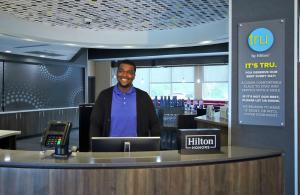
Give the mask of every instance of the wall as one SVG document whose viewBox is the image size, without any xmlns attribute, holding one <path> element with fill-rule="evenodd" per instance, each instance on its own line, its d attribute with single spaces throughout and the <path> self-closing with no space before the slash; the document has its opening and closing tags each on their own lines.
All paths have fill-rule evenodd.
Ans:
<svg viewBox="0 0 300 195">
<path fill-rule="evenodd" d="M 88 61 L 87 70 L 87 76 L 90 77 L 94 77 L 96 73 L 94 72 L 96 71 L 95 68 L 95 61 Z"/>
<path fill-rule="evenodd" d="M 107 88 L 110 87 L 111 83 L 111 61 L 98 61 L 100 62 L 95 62 L 95 71 L 96 83 L 96 87 L 95 92 L 97 98 L 98 95 L 102 90 Z"/>
<path fill-rule="evenodd" d="M 3 99 L 2 106 L 4 111 L 9 111 L 28 110 L 50 108 L 75 107 L 84 102 L 84 69 L 80 67 L 73 67 L 66 64 L 65 66 L 49 65 L 39 65 L 27 63 L 22 63 L 4 62 L 3 75 L 0 75 L 3 80 L 3 91 L 0 93 Z"/>
<path fill-rule="evenodd" d="M 148 59 L 150 65 L 153 63 L 152 60 L 155 60 L 155 64 L 158 65 L 175 64 L 177 61 L 180 65 L 182 59 L 185 63 L 188 60 L 183 58 L 187 57 L 191 61 L 198 61 L 196 62 L 202 61 L 202 63 L 214 63 L 219 62 L 221 63 L 228 62 L 228 42 L 210 45 L 195 46 L 189 47 L 166 48 L 146 49 L 88 49 L 88 59 L 91 60 L 109 60 L 113 59 L 118 60 L 128 58 L 126 59 L 134 58 L 137 66 L 139 65 L 138 61 L 143 60 L 142 64 L 146 64 L 146 59 Z"/>
<path fill-rule="evenodd" d="M 281 150 L 284 152 L 285 177 L 285 194 L 294 194 L 294 159 L 294 93 L 294 46 L 295 42 L 294 37 L 294 0 L 288 0 L 284 1 L 280 0 L 245 0 L 241 1 L 232 1 L 232 23 L 231 30 L 232 44 L 231 48 L 232 68 L 232 84 L 231 103 L 232 105 L 231 116 L 232 145 L 266 148 L 273 148 Z M 286 19 L 285 28 L 285 93 L 285 126 L 283 127 L 262 126 L 250 125 L 239 125 L 238 120 L 238 92 L 238 38 L 238 23 L 268 20 L 279 19 L 282 18 Z"/>
<path fill-rule="evenodd" d="M 8 93 L 0 96 L 2 98 L 12 94 L 16 94 L 14 98 L 15 100 L 24 100 L 25 95 L 27 100 L 20 104 L 15 104 L 10 110 L 20 110 L 25 106 L 23 109 L 38 109 L 45 108 L 77 106 L 79 103 L 83 103 L 87 98 L 87 91 L 85 86 L 87 78 L 86 74 L 87 58 L 87 49 L 81 49 L 70 61 L 60 60 L 54 60 L 54 59 L 25 56 L 12 54 L 0 53 L 0 62 L 1 68 L 0 72 L 4 77 L 3 82 L 4 80 L 4 91 L 1 90 L 1 93 Z M 27 103 L 33 96 L 38 96 L 42 95 L 46 103 L 39 106 L 33 106 Z M 6 110 L 3 108 L 12 102 L 6 99 L 2 103 L 2 110 Z M 9 94 L 9 90 L 15 92 Z M 18 92 L 21 93 L 18 97 Z M 1 72 L 3 69 L 4 73 Z"/>
</svg>

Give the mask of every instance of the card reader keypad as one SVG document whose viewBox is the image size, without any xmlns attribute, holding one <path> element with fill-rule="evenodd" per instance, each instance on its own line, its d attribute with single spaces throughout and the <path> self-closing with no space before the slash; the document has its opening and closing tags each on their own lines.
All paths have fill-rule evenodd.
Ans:
<svg viewBox="0 0 300 195">
<path fill-rule="evenodd" d="M 64 136 L 60 135 L 48 135 L 46 142 L 46 146 L 51 146 L 49 147 L 53 146 L 60 145 L 62 144 L 62 137 Z"/>
</svg>

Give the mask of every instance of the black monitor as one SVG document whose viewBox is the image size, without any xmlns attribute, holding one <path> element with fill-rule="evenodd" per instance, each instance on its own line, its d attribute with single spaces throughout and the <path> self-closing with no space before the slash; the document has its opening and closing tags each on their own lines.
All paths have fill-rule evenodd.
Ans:
<svg viewBox="0 0 300 195">
<path fill-rule="evenodd" d="M 125 152 L 130 150 L 131 151 L 159 151 L 160 149 L 160 137 L 92 137 L 91 142 L 91 148 L 93 152 Z"/>
</svg>

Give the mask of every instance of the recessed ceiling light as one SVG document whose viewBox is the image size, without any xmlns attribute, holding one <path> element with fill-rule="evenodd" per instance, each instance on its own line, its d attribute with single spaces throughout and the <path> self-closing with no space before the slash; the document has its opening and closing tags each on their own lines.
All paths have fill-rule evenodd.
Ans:
<svg viewBox="0 0 300 195">
<path fill-rule="evenodd" d="M 66 43 L 63 45 L 70 46 L 79 46 L 76 44 L 70 43 Z"/>
<path fill-rule="evenodd" d="M 5 53 L 11 53 L 13 51 L 7 50 L 6 49 Z"/>
<path fill-rule="evenodd" d="M 35 40 L 27 38 L 24 38 L 23 40 L 32 42 L 35 41 Z"/>
<path fill-rule="evenodd" d="M 174 44 L 167 44 L 169 45 L 165 45 L 165 47 L 176 47 L 178 45 Z"/>
<path fill-rule="evenodd" d="M 127 46 L 122 46 L 125 48 L 132 48 L 134 47 L 129 45 Z"/>
<path fill-rule="evenodd" d="M 209 44 L 213 42 L 210 40 L 206 40 L 208 41 L 203 41 L 198 44 Z"/>
<path fill-rule="evenodd" d="M 47 56 L 43 55 L 39 55 L 39 57 L 42 57 L 43 58 Z"/>
<path fill-rule="evenodd" d="M 93 21 L 89 18 L 84 18 L 83 20 L 85 24 L 90 25 L 92 22 Z"/>
</svg>

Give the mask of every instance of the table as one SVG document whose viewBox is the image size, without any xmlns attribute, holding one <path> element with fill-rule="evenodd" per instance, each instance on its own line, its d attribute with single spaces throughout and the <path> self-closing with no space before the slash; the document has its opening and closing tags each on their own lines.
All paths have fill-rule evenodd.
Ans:
<svg viewBox="0 0 300 195">
<path fill-rule="evenodd" d="M 0 130 L 0 148 L 5 149 L 16 149 L 16 136 L 21 134 L 21 131 L 5 130 Z"/>
</svg>

